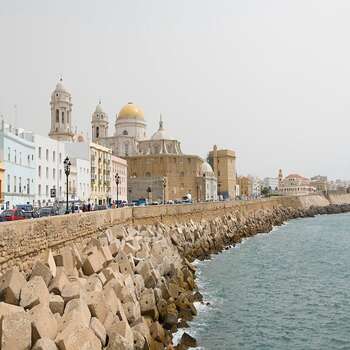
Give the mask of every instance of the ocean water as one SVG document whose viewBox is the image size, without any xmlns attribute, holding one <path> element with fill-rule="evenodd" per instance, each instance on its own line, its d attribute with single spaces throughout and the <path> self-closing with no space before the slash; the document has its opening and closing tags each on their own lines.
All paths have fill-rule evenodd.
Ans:
<svg viewBox="0 0 350 350">
<path fill-rule="evenodd" d="M 247 239 L 238 246 L 213 257 L 210 261 L 197 262 L 199 286 L 205 300 L 209 302 L 210 306 L 198 305 L 199 313 L 186 331 L 195 336 L 200 345 L 199 349 L 215 350 L 234 349 L 255 350 L 310 349 L 325 350 L 350 349 L 350 214 L 340 214 L 293 220 L 267 234 L 263 234 Z"/>
</svg>

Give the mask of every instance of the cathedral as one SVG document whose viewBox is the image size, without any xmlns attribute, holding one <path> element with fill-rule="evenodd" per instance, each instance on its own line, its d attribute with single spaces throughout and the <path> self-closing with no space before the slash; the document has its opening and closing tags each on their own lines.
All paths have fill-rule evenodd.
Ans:
<svg viewBox="0 0 350 350">
<path fill-rule="evenodd" d="M 100 102 L 97 106 L 91 118 L 92 130 L 92 141 L 100 144 L 111 149 L 114 155 L 127 159 L 128 165 L 128 201 L 146 198 L 152 201 L 166 201 L 180 199 L 190 194 L 194 201 L 217 200 L 217 179 L 210 165 L 198 156 L 183 154 L 180 142 L 169 135 L 164 127 L 164 122 L 160 116 L 158 130 L 149 138 L 146 131 L 147 126 L 142 109 L 130 101 L 119 112 L 116 116 L 114 135 L 108 136 L 108 127 L 109 123 L 107 114 L 103 110 Z"/>
</svg>

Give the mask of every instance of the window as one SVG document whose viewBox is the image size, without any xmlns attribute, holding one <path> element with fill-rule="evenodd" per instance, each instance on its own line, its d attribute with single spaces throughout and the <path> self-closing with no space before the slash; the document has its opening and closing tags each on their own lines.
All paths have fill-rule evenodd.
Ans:
<svg viewBox="0 0 350 350">
<path fill-rule="evenodd" d="M 46 167 L 46 178 L 50 177 L 49 176 L 49 169 L 50 168 Z"/>
<path fill-rule="evenodd" d="M 17 190 L 17 179 L 15 175 L 14 177 L 14 191 L 16 194 Z"/>
<path fill-rule="evenodd" d="M 46 149 L 46 161 L 50 160 L 49 159 L 49 151 L 50 150 Z"/>
<path fill-rule="evenodd" d="M 17 153 L 15 149 L 14 151 L 14 159 L 15 165 L 17 162 Z"/>
<path fill-rule="evenodd" d="M 50 186 L 46 185 L 46 196 L 50 195 L 49 194 L 49 187 Z"/>
<path fill-rule="evenodd" d="M 19 164 L 22 165 L 22 154 L 20 151 L 19 158 Z"/>
<path fill-rule="evenodd" d="M 10 175 L 8 175 L 7 178 L 7 192 L 10 192 Z"/>
<path fill-rule="evenodd" d="M 41 186 L 39 183 L 38 188 L 38 194 L 41 195 Z"/>
<path fill-rule="evenodd" d="M 67 112 L 67 124 L 69 124 L 69 112 Z"/>
<path fill-rule="evenodd" d="M 38 150 L 38 158 L 41 159 L 41 147 L 39 147 Z"/>
<path fill-rule="evenodd" d="M 62 177 L 62 171 L 60 168 L 59 173 L 59 178 L 61 181 Z"/>
<path fill-rule="evenodd" d="M 124 136 L 128 135 L 128 131 L 126 130 L 124 130 L 123 133 L 123 135 L 126 135 Z"/>
<path fill-rule="evenodd" d="M 30 180 L 31 179 L 27 178 L 27 194 L 30 194 Z"/>
<path fill-rule="evenodd" d="M 99 138 L 99 128 L 97 125 L 96 130 L 96 138 Z"/>
<path fill-rule="evenodd" d="M 62 123 L 63 125 L 65 121 L 64 120 L 64 111 L 62 111 Z"/>
<path fill-rule="evenodd" d="M 27 165 L 30 166 L 30 155 L 28 155 L 27 160 Z"/>
<path fill-rule="evenodd" d="M 8 161 L 11 161 L 11 151 L 9 147 L 8 150 Z"/>
<path fill-rule="evenodd" d="M 41 167 L 39 164 L 38 169 L 38 176 L 41 177 Z"/>
<path fill-rule="evenodd" d="M 22 193 L 22 179 L 23 178 L 19 177 L 19 193 Z"/>
<path fill-rule="evenodd" d="M 60 110 L 56 109 L 56 123 L 59 123 L 59 111 Z"/>
<path fill-rule="evenodd" d="M 59 161 L 61 164 L 62 160 L 62 155 L 63 154 L 59 153 Z"/>
<path fill-rule="evenodd" d="M 53 157 L 52 155 L 53 162 L 55 162 L 56 154 L 54 150 L 53 153 Z"/>
<path fill-rule="evenodd" d="M 56 173 L 56 169 L 53 169 L 53 180 L 55 180 Z"/>
</svg>

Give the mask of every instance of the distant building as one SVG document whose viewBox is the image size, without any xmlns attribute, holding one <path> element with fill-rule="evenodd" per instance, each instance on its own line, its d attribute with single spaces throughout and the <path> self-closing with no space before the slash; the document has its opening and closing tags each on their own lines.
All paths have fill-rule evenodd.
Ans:
<svg viewBox="0 0 350 350">
<path fill-rule="evenodd" d="M 1 159 L 0 164 L 0 208 L 2 208 L 4 204 L 4 200 L 5 178 L 5 170 L 4 163 Z"/>
<path fill-rule="evenodd" d="M 244 199 L 251 198 L 252 196 L 252 179 L 246 176 L 240 176 L 238 177 L 238 181 L 240 192 L 240 197 L 242 197 Z"/>
<path fill-rule="evenodd" d="M 112 152 L 110 149 L 95 143 L 90 143 L 91 175 L 91 200 L 94 204 L 99 205 L 106 205 L 111 203 L 111 158 Z"/>
<path fill-rule="evenodd" d="M 36 168 L 35 185 L 36 189 L 35 194 L 35 205 L 40 207 L 51 205 L 56 201 L 62 201 L 64 198 L 65 178 L 63 164 L 65 153 L 64 143 L 41 135 L 34 134 L 34 138 L 36 159 Z M 55 188 L 56 197 L 51 198 L 51 190 Z"/>
<path fill-rule="evenodd" d="M 251 194 L 253 198 L 257 198 L 261 196 L 262 182 L 258 177 L 252 176 L 248 176 L 251 182 Z"/>
<path fill-rule="evenodd" d="M 118 200 L 123 201 L 127 201 L 127 185 L 128 179 L 127 164 L 126 160 L 116 156 L 111 155 L 111 200 L 116 202 L 117 196 L 117 191 L 116 176 L 119 176 L 118 193 Z"/>
<path fill-rule="evenodd" d="M 327 192 L 328 190 L 328 181 L 327 176 L 326 176 L 316 175 L 318 176 L 311 177 L 311 186 L 315 187 L 317 192 Z"/>
<path fill-rule="evenodd" d="M 35 194 L 35 181 L 36 177 L 35 148 L 33 134 L 22 129 L 14 128 L 10 125 L 6 124 L 2 120 L 0 130 L 0 157 L 5 169 L 4 194 L 4 204 L 5 208 L 11 208 L 18 204 L 25 204 L 27 203 L 34 204 Z"/>
<path fill-rule="evenodd" d="M 278 191 L 278 188 L 279 180 L 280 179 L 271 177 L 267 177 L 265 178 L 264 178 L 262 186 L 268 189 L 272 192 L 274 192 Z"/>
<path fill-rule="evenodd" d="M 316 188 L 311 185 L 310 179 L 304 177 L 297 174 L 290 174 L 282 180 L 281 184 L 279 187 L 279 193 L 283 195 L 304 195 L 316 192 Z"/>
<path fill-rule="evenodd" d="M 236 157 L 235 152 L 232 150 L 223 149 L 219 150 L 216 145 L 215 145 L 209 153 L 208 159 L 209 163 L 213 169 L 218 181 L 218 193 L 225 199 L 235 199 L 236 195 L 235 191 L 236 181 L 236 167 L 235 163 Z"/>
</svg>

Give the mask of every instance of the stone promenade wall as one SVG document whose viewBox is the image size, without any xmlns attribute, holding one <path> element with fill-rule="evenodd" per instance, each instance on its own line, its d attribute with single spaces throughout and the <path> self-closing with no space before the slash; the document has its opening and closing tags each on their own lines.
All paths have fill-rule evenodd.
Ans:
<svg viewBox="0 0 350 350">
<path fill-rule="evenodd" d="M 31 268 L 34 260 L 43 252 L 50 249 L 54 252 L 65 246 L 74 242 L 78 243 L 87 238 L 94 237 L 111 226 L 119 224 L 150 225 L 160 222 L 167 224 L 180 223 L 192 221 L 198 222 L 204 219 L 211 219 L 224 216 L 238 210 L 243 216 L 253 216 L 261 210 L 272 209 L 279 207 L 290 207 L 296 209 L 314 206 L 326 206 L 331 202 L 322 195 L 313 195 L 300 197 L 275 197 L 263 200 L 207 203 L 188 205 L 151 206 L 147 207 L 114 209 L 103 211 L 84 213 L 4 223 L 0 223 L 0 272 L 7 270 L 11 267 L 18 266 L 20 270 L 27 271 Z M 350 195 L 332 195 L 331 203 L 337 204 L 350 203 Z"/>
</svg>

